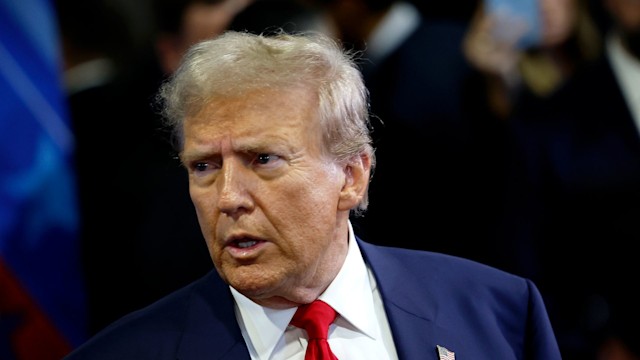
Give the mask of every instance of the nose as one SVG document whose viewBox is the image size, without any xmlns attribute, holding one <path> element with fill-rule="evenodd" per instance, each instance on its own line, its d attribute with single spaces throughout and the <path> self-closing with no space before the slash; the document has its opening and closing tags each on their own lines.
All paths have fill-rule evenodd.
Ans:
<svg viewBox="0 0 640 360">
<path fill-rule="evenodd" d="M 219 190 L 218 208 L 223 213 L 229 216 L 234 217 L 251 210 L 253 205 L 249 189 L 251 185 L 251 171 L 242 162 L 234 159 L 229 159 L 223 163 L 221 171 L 221 181 L 218 182 Z"/>
</svg>

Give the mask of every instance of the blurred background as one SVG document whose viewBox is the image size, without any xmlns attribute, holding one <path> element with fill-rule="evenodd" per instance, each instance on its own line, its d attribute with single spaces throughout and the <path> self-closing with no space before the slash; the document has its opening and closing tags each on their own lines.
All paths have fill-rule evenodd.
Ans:
<svg viewBox="0 0 640 360">
<path fill-rule="evenodd" d="M 186 172 L 181 168 L 169 133 L 163 128 L 154 99 L 158 86 L 175 71 L 184 52 L 194 43 L 231 29 L 259 33 L 279 30 L 326 32 L 356 54 L 370 95 L 371 120 L 378 164 L 370 187 L 371 204 L 364 217 L 352 219 L 357 236 L 373 243 L 442 252 L 474 259 L 534 280 L 544 296 L 564 359 L 625 360 L 640 358 L 637 257 L 634 244 L 640 237 L 640 0 L 459 0 L 454 2 L 373 0 L 0 0 L 0 221 L 0 359 L 58 359 L 117 318 L 146 305 L 213 269 L 188 194 Z"/>
</svg>

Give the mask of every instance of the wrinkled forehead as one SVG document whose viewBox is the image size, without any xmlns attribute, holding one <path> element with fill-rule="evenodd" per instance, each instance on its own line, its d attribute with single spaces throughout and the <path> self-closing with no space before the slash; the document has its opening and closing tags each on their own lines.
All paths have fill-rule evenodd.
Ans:
<svg viewBox="0 0 640 360">
<path fill-rule="evenodd" d="M 282 133 L 288 133 L 290 130 L 320 132 L 319 124 L 318 99 L 316 92 L 308 87 L 273 88 L 261 88 L 236 94 L 229 94 L 212 96 L 204 102 L 198 111 L 188 115 L 183 124 L 186 136 L 195 136 L 201 131 L 208 131 L 211 135 L 261 133 L 270 133 L 277 129 Z"/>
<path fill-rule="evenodd" d="M 249 86 L 233 91 L 217 91 L 202 97 L 198 103 L 194 102 L 184 120 L 217 120 L 250 115 L 258 117 L 286 115 L 291 116 L 295 114 L 299 115 L 303 113 L 306 115 L 318 113 L 319 103 L 319 96 L 315 88 L 301 84 L 295 84 L 287 86 Z"/>
<path fill-rule="evenodd" d="M 213 97 L 198 113 L 185 119 L 183 127 L 184 139 L 183 151 L 191 154 L 209 152 L 217 153 L 226 151 L 243 152 L 253 152 L 296 153 L 305 149 L 313 154 L 324 153 L 322 130 L 318 120 L 317 98 L 312 90 L 291 88 L 292 89 L 261 89 L 238 96 Z"/>
</svg>

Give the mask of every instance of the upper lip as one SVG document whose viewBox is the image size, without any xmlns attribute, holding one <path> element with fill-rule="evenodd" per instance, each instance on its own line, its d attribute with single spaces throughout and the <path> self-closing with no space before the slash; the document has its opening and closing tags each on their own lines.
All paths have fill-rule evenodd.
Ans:
<svg viewBox="0 0 640 360">
<path fill-rule="evenodd" d="M 241 241 L 265 241 L 265 240 L 257 236 L 252 235 L 247 233 L 242 232 L 240 233 L 236 233 L 229 236 L 225 239 L 224 244 L 226 246 L 232 245 L 234 242 Z"/>
</svg>

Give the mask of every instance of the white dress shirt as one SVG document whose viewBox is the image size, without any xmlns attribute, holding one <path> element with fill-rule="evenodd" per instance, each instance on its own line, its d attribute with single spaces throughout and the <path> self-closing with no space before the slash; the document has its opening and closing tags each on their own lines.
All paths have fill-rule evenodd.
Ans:
<svg viewBox="0 0 640 360">
<path fill-rule="evenodd" d="M 338 315 L 334 323 L 330 326 L 328 339 L 331 349 L 338 359 L 361 360 L 379 359 L 384 360 L 398 360 L 397 355 L 381 298 L 373 276 L 364 261 L 354 236 L 351 224 L 349 224 L 349 248 L 344 264 L 336 277 L 326 290 L 319 298 L 329 304 L 337 311 Z M 278 310 L 260 306 L 230 287 L 236 304 L 235 313 L 245 341 L 248 347 L 252 360 L 277 360 L 286 359 L 304 360 L 307 342 L 306 332 L 289 324 L 297 308 Z"/>
<path fill-rule="evenodd" d="M 611 32 L 606 39 L 606 50 L 609 56 L 613 70 L 635 123 L 638 130 L 640 133 L 640 60 L 634 57 L 626 51 L 622 45 L 620 38 Z"/>
</svg>

